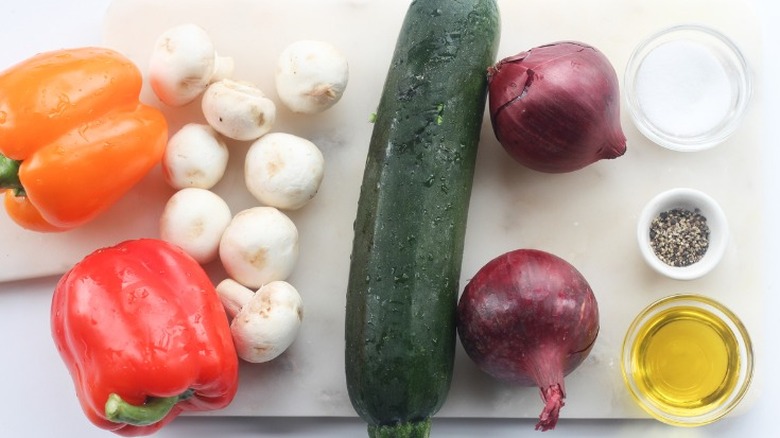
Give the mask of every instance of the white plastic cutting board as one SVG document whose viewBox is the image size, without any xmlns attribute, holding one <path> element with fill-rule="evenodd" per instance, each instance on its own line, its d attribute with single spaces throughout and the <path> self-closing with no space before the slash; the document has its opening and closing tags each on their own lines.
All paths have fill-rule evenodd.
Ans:
<svg viewBox="0 0 780 438">
<path fill-rule="evenodd" d="M 677 292 L 702 292 L 722 301 L 744 319 L 760 349 L 763 284 L 761 226 L 761 190 L 759 124 L 761 116 L 760 83 L 743 126 L 730 141 L 709 152 L 682 154 L 662 150 L 642 137 L 623 112 L 623 126 L 628 139 L 628 153 L 617 160 L 601 162 L 572 174 L 548 175 L 529 171 L 510 161 L 495 140 L 486 118 L 471 205 L 462 279 L 462 285 L 488 260 L 507 250 L 522 247 L 545 249 L 569 260 L 588 278 L 600 303 L 602 331 L 591 355 L 566 381 L 568 397 L 561 416 L 572 418 L 623 418 L 642 417 L 623 387 L 619 365 L 620 340 L 637 311 L 655 299 Z M 303 38 L 328 40 L 343 50 L 350 61 L 350 82 L 342 102 L 322 116 L 294 116 L 280 108 L 275 129 L 307 137 L 320 146 L 326 159 L 326 175 L 320 192 L 310 205 L 290 215 L 301 230 L 301 259 L 290 281 L 302 292 L 306 308 L 302 333 L 289 352 L 267 365 L 243 365 L 239 394 L 232 405 L 217 415 L 268 416 L 352 416 L 343 374 L 343 310 L 354 214 L 371 126 L 368 119 L 376 107 L 407 0 L 115 0 L 105 18 L 104 43 L 127 54 L 145 71 L 153 41 L 165 29 L 184 22 L 194 22 L 209 30 L 221 54 L 235 57 L 235 78 L 254 82 L 276 100 L 272 79 L 276 56 L 286 44 Z M 499 0 L 503 23 L 499 58 L 556 40 L 575 39 L 602 49 L 621 75 L 632 48 L 645 36 L 669 25 L 695 21 L 721 29 L 742 47 L 755 71 L 760 68 L 759 25 L 742 0 L 602 0 L 587 2 L 571 0 Z M 721 203 L 731 224 L 732 242 L 721 265 L 704 279 L 683 283 L 661 278 L 644 265 L 635 244 L 635 222 L 643 204 L 658 192 L 677 186 L 690 186 L 707 192 Z M 172 194 L 156 170 L 114 209 L 91 225 L 64 234 L 44 235 L 21 231 L 0 213 L 0 281 L 60 273 L 93 249 L 133 237 L 157 235 L 157 220 L 165 200 Z M 459 349 L 452 391 L 440 416 L 483 417 L 536 417 L 542 408 L 536 389 L 507 387 L 479 373 Z M 228 201 L 235 212 L 257 204 L 243 186 L 242 163 L 247 144 L 234 143 L 228 175 L 214 190 Z M 188 121 L 203 121 L 197 103 L 176 111 L 162 107 L 146 86 L 143 99 L 164 109 L 174 130 Z M 218 263 L 208 267 L 216 281 L 222 277 Z"/>
</svg>

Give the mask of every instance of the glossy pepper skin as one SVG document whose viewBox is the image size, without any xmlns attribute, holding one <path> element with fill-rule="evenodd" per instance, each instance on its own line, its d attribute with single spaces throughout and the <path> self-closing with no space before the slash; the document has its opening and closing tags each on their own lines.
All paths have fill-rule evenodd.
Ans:
<svg viewBox="0 0 780 438">
<path fill-rule="evenodd" d="M 100 249 L 87 256 L 60 279 L 54 292 L 51 310 L 51 329 L 55 344 L 74 381 L 77 395 L 87 417 L 97 426 L 124 436 L 147 435 L 157 431 L 183 411 L 215 410 L 228 406 L 236 393 L 238 381 L 238 361 L 226 314 L 211 281 L 198 263 L 178 247 L 158 239 L 140 239 L 123 242 L 113 247 Z"/>
<path fill-rule="evenodd" d="M 38 54 L 0 73 L 0 189 L 5 189 L 5 208 L 12 219 L 27 229 L 46 232 L 68 230 L 88 222 L 110 207 L 135 185 L 161 160 L 168 137 L 167 121 L 160 111 L 139 101 L 143 78 L 136 65 L 118 52 L 105 48 L 85 47 Z"/>
</svg>

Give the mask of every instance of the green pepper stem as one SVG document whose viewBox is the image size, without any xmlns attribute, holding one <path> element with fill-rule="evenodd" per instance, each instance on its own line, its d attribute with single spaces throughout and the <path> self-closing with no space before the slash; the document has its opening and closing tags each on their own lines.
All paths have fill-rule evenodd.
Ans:
<svg viewBox="0 0 780 438">
<path fill-rule="evenodd" d="M 124 423 L 136 426 L 144 426 L 153 424 L 158 422 L 165 418 L 174 406 L 179 402 L 188 399 L 194 395 L 194 390 L 190 389 L 177 396 L 165 397 L 149 397 L 143 405 L 138 406 L 128 403 L 115 393 L 110 394 L 105 405 L 105 412 L 106 418 L 110 421 L 118 423 Z"/>
<path fill-rule="evenodd" d="M 431 423 L 430 417 L 418 421 L 399 423 L 388 425 L 368 425 L 368 434 L 369 438 L 426 438 L 430 437 Z"/>
<path fill-rule="evenodd" d="M 0 155 L 0 189 L 12 189 L 18 197 L 24 194 L 24 190 L 19 178 L 18 172 L 21 161 L 13 160 L 1 154 Z"/>
</svg>

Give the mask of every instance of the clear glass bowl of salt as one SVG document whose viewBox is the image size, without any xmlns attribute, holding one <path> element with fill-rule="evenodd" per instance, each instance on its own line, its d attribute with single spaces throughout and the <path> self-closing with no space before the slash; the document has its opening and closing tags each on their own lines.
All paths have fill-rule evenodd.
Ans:
<svg viewBox="0 0 780 438">
<path fill-rule="evenodd" d="M 670 27 L 652 35 L 637 46 L 628 61 L 624 79 L 626 102 L 630 116 L 641 133 L 656 144 L 671 150 L 688 152 L 705 150 L 723 142 L 733 134 L 741 122 L 751 96 L 752 88 L 749 66 L 742 52 L 732 40 L 717 30 L 697 24 L 687 24 Z"/>
</svg>

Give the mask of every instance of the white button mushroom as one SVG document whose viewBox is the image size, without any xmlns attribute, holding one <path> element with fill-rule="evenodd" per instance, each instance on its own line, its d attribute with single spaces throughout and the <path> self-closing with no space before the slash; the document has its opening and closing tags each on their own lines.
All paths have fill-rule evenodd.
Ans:
<svg viewBox="0 0 780 438">
<path fill-rule="evenodd" d="M 189 23 L 170 28 L 159 36 L 153 49 L 149 65 L 149 78 L 152 89 L 161 101 L 170 106 L 183 106 L 197 98 L 211 82 L 231 76 L 234 68 L 233 58 L 218 56 L 208 32 L 198 25 Z"/>
<path fill-rule="evenodd" d="M 244 176 L 247 189 L 257 200 L 266 205 L 291 210 L 300 208 L 317 194 L 324 174 L 324 158 L 318 147 L 309 140 L 288 133 L 270 133 L 260 138 L 251 145 L 245 158 Z"/>
<path fill-rule="evenodd" d="M 331 107 L 340 100 L 348 83 L 349 71 L 347 59 L 337 48 L 327 42 L 311 40 L 303 40 L 291 44 L 283 50 L 278 60 L 275 76 L 276 87 L 279 98 L 290 110 L 297 113 L 312 114 L 321 112 Z"/>
<path fill-rule="evenodd" d="M 200 263 L 204 264 L 216 259 L 222 235 L 230 223 L 232 217 L 230 209 L 226 202 L 218 195 L 206 189 L 194 188 L 185 188 L 175 193 L 167 202 L 160 220 L 160 233 L 161 239 L 178 246 Z"/>
<path fill-rule="evenodd" d="M 297 290 L 287 282 L 281 281 L 270 282 L 254 292 L 230 278 L 219 283 L 216 289 L 229 317 L 232 318 L 230 328 L 238 356 L 247 362 L 256 363 L 268 362 L 285 352 L 297 337 L 303 316 L 303 301 Z"/>
<path fill-rule="evenodd" d="M 224 175 L 228 162 L 229 152 L 225 143 L 213 128 L 205 124 L 189 123 L 172 135 L 167 144 L 162 162 L 163 172 L 166 182 L 172 187 L 178 189 L 190 187 L 209 189 L 218 183 Z"/>
<path fill-rule="evenodd" d="M 219 255 L 225 269 L 229 276 L 245 286 L 255 288 L 275 280 L 285 280 L 292 272 L 297 262 L 299 252 L 297 228 L 290 218 L 274 207 L 253 207 L 236 214 L 224 232 L 219 245 Z"/>
<path fill-rule="evenodd" d="M 275 122 L 276 114 L 276 108 L 274 102 L 265 96 L 259 88 L 249 82 L 224 79 L 211 84 L 205 91 L 202 101 L 202 111 L 208 123 L 217 131 L 227 137 L 241 141 L 254 140 L 269 132 Z"/>
</svg>

